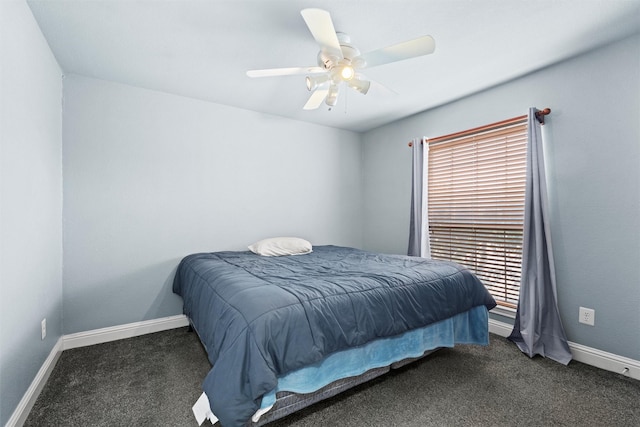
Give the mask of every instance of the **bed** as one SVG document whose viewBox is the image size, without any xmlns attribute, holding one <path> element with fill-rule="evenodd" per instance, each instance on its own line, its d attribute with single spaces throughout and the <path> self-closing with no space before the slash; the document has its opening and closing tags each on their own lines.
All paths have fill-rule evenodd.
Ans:
<svg viewBox="0 0 640 427">
<path fill-rule="evenodd" d="M 380 254 L 341 246 L 317 246 L 303 254 L 284 256 L 263 256 L 250 251 L 202 253 L 189 255 L 179 263 L 172 289 L 184 299 L 184 312 L 202 342 L 212 366 L 203 383 L 204 392 L 194 407 L 196 418 L 202 422 L 202 408 L 212 422 L 219 420 L 223 427 L 260 425 L 273 420 L 381 374 L 406 361 L 421 357 L 435 349 L 462 343 L 488 345 L 488 311 L 496 305 L 494 300 L 476 276 L 459 264 L 405 256 Z"/>
</svg>

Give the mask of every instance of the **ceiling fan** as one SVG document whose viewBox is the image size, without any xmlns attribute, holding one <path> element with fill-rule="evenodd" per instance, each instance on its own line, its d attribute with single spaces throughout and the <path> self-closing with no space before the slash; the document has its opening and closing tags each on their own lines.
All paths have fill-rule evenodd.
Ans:
<svg viewBox="0 0 640 427">
<path fill-rule="evenodd" d="M 313 92 L 303 109 L 310 110 L 319 108 L 323 101 L 331 107 L 336 105 L 341 82 L 360 93 L 365 94 L 369 91 L 372 82 L 359 72 L 360 70 L 433 53 L 435 49 L 435 40 L 429 35 L 424 36 L 362 54 L 357 48 L 350 44 L 350 38 L 346 33 L 336 32 L 329 12 L 321 9 L 311 8 L 300 11 L 312 35 L 321 48 L 317 57 L 318 66 L 281 68 L 246 71 L 249 77 L 263 77 L 307 74 L 306 81 L 307 89 Z"/>
</svg>

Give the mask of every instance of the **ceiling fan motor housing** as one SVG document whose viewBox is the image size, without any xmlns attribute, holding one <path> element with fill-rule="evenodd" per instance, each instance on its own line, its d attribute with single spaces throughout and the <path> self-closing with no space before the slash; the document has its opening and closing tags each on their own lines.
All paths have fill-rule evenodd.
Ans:
<svg viewBox="0 0 640 427">
<path fill-rule="evenodd" d="M 345 33 L 338 32 L 336 33 L 340 46 L 342 59 L 337 52 L 332 52 L 328 50 L 321 50 L 318 54 L 318 65 L 328 70 L 330 70 L 337 66 L 341 66 L 350 65 L 355 68 L 362 68 L 366 64 L 364 60 L 359 57 L 361 53 L 358 48 L 350 44 L 350 36 Z"/>
</svg>

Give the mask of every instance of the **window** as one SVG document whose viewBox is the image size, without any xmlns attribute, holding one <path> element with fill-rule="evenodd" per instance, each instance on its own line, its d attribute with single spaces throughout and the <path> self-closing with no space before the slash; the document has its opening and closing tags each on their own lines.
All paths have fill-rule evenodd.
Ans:
<svg viewBox="0 0 640 427">
<path fill-rule="evenodd" d="M 526 166 L 527 130 L 526 117 L 514 119 L 452 135 L 429 140 L 428 175 L 428 216 L 431 256 L 435 259 L 448 260 L 460 263 L 476 273 L 500 305 L 515 308 L 518 302 L 521 269 Z"/>
</svg>

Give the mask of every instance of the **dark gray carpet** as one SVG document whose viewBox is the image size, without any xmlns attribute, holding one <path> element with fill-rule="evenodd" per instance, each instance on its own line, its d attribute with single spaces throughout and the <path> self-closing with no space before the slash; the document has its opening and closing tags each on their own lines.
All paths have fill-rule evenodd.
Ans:
<svg viewBox="0 0 640 427">
<path fill-rule="evenodd" d="M 62 353 L 49 379 L 26 420 L 26 426 L 197 426 L 191 408 L 201 393 L 201 384 L 211 366 L 195 333 L 187 332 L 187 327 L 86 347 L 67 350 Z"/>
<path fill-rule="evenodd" d="M 271 424 L 275 427 L 294 426 L 593 426 L 640 426 L 640 381 L 575 362 L 566 367 L 543 358 L 530 359 L 504 338 L 492 335 L 489 347 L 465 346 L 441 350 L 431 356 Z M 210 366 L 196 334 L 182 328 L 64 352 L 28 418 L 25 426 L 197 426 L 190 408 L 201 393 L 200 385 Z"/>
</svg>

